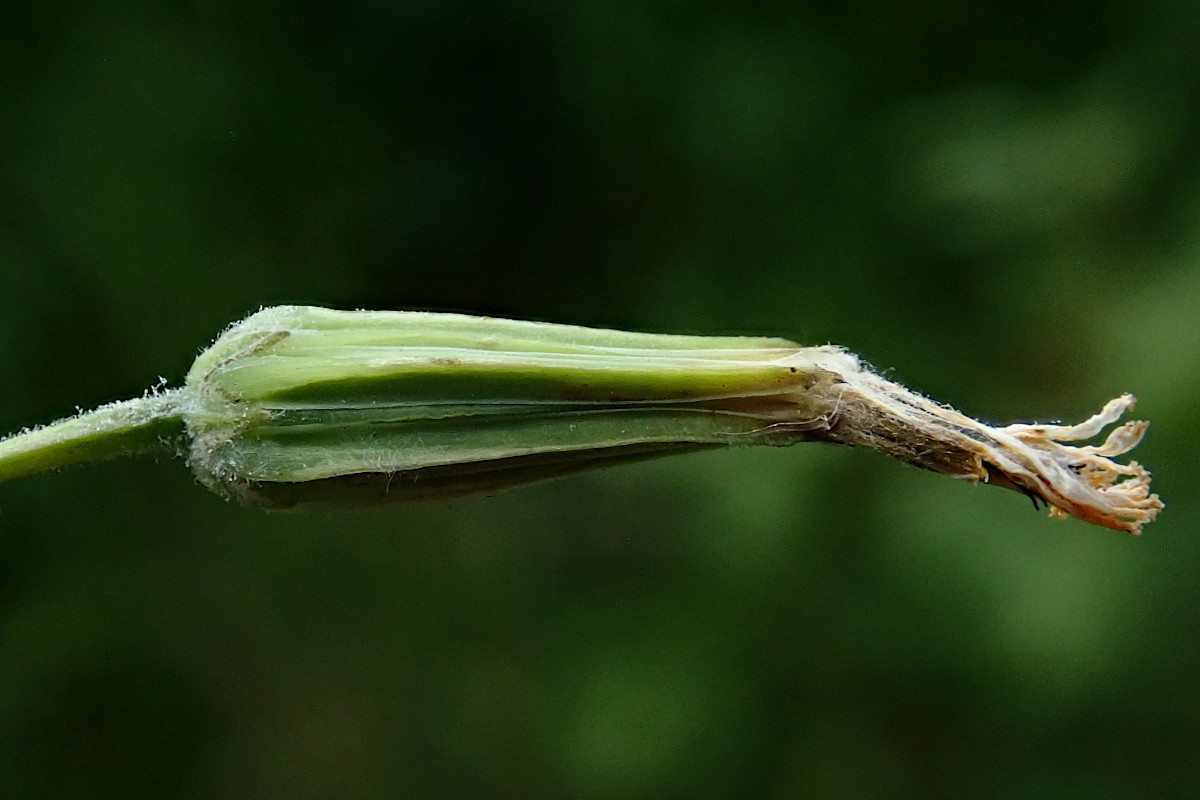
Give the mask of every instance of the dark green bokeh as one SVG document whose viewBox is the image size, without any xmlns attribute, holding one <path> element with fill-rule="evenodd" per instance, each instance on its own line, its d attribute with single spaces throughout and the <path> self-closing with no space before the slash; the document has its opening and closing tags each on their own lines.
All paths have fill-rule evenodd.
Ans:
<svg viewBox="0 0 1200 800">
<path fill-rule="evenodd" d="M 162 374 L 177 385 L 195 353 L 227 323 L 265 304 L 300 302 L 346 307 L 443 309 L 664 332 L 769 334 L 849 346 L 912 387 L 991 420 L 1084 418 L 1121 391 L 1135 391 L 1153 428 L 1137 454 L 1169 506 L 1141 540 L 1036 514 L 1019 495 L 956 483 L 864 453 L 818 446 L 708 453 L 565 480 L 501 496 L 327 516 L 271 514 L 227 504 L 196 486 L 181 462 L 123 461 L 0 486 L 0 791 L 9 796 L 302 797 L 1190 797 L 1200 785 L 1200 543 L 1193 449 L 1200 427 L 1200 26 L 1194 5 L 1160 0 L 1129 11 L 1092 4 L 939 4 L 917 12 L 874 2 L 849 5 L 385 2 L 315 3 L 46 4 L 9 12 L 0 53 L 0 432 L 139 392 Z"/>
</svg>

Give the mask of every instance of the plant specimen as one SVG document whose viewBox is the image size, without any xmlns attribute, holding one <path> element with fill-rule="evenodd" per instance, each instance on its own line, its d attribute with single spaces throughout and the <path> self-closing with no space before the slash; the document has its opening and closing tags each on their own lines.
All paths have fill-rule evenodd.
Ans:
<svg viewBox="0 0 1200 800">
<path fill-rule="evenodd" d="M 1136 533 L 1163 508 L 1142 466 L 1112 460 L 1137 445 L 1149 423 L 1136 421 L 1117 426 L 1099 445 L 1071 444 L 1096 438 L 1135 403 L 1131 394 L 1110 401 L 1099 414 L 1078 425 L 1020 424 L 995 428 L 940 405 L 870 371 L 853 355 L 835 346 L 803 347 L 783 339 L 646 334 L 428 312 L 341 311 L 285 305 L 264 309 L 229 328 L 197 358 L 182 387 L 159 390 L 0 440 L 0 480 L 107 456 L 164 448 L 183 454 L 201 482 L 224 496 L 275 509 L 315 503 L 368 503 L 492 491 L 595 467 L 713 447 L 819 441 L 869 447 L 925 469 L 1019 491 L 1049 506 L 1052 513 Z"/>
</svg>

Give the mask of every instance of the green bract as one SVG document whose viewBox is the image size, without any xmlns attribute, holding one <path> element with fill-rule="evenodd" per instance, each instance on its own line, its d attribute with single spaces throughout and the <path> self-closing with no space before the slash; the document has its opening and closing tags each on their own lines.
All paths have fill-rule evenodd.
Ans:
<svg viewBox="0 0 1200 800">
<path fill-rule="evenodd" d="M 1061 442 L 1094 437 L 1133 403 L 1132 396 L 1121 397 L 1084 425 L 992 428 L 921 397 L 862 368 L 855 357 L 835 347 L 802 347 L 782 339 L 645 334 L 426 312 L 345 311 L 285 305 L 263 310 L 231 327 L 197 358 L 182 388 L 158 391 L 0 441 L 0 481 L 65 464 L 165 445 L 181 451 L 205 486 L 268 507 L 423 498 L 492 490 L 594 467 L 703 448 L 739 444 L 788 444 L 809 439 L 869 446 L 927 469 L 1022 491 L 1062 511 L 1109 527 L 1137 531 L 1162 505 L 1148 490 L 1149 475 L 1135 464 L 1120 465 L 1108 459 L 1138 443 L 1146 423 L 1125 423 L 1099 447 L 1067 447 Z"/>
<path fill-rule="evenodd" d="M 205 484 L 271 504 L 289 504 L 310 499 L 401 499 L 494 488 L 606 463 L 710 445 L 761 442 L 789 443 L 811 412 L 803 407 L 806 387 L 832 376 L 814 367 L 804 370 L 779 362 L 797 349 L 783 340 L 652 335 L 447 314 L 411 312 L 350 312 L 304 307 L 267 308 L 231 328 L 197 359 L 187 379 L 191 463 Z"/>
</svg>

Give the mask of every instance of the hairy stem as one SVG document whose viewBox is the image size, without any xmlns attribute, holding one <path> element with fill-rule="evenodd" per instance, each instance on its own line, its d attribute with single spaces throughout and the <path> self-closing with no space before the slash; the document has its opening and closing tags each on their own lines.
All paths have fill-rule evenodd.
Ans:
<svg viewBox="0 0 1200 800">
<path fill-rule="evenodd" d="M 158 450 L 174 450 L 184 429 L 181 402 L 184 389 L 176 389 L 147 394 L 143 397 L 112 403 L 67 419 L 15 434 L 0 441 L 0 482 L 79 463 Z"/>
</svg>

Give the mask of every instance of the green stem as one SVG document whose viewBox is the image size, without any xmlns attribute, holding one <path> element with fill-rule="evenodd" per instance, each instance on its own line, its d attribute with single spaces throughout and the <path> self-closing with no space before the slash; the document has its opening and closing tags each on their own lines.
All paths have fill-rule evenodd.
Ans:
<svg viewBox="0 0 1200 800">
<path fill-rule="evenodd" d="M 184 431 L 181 399 L 183 390 L 176 389 L 149 394 L 140 398 L 112 403 L 91 411 L 38 428 L 18 433 L 0 441 L 0 482 L 43 471 L 88 461 L 138 453 L 159 449 L 171 449 Z"/>
</svg>

